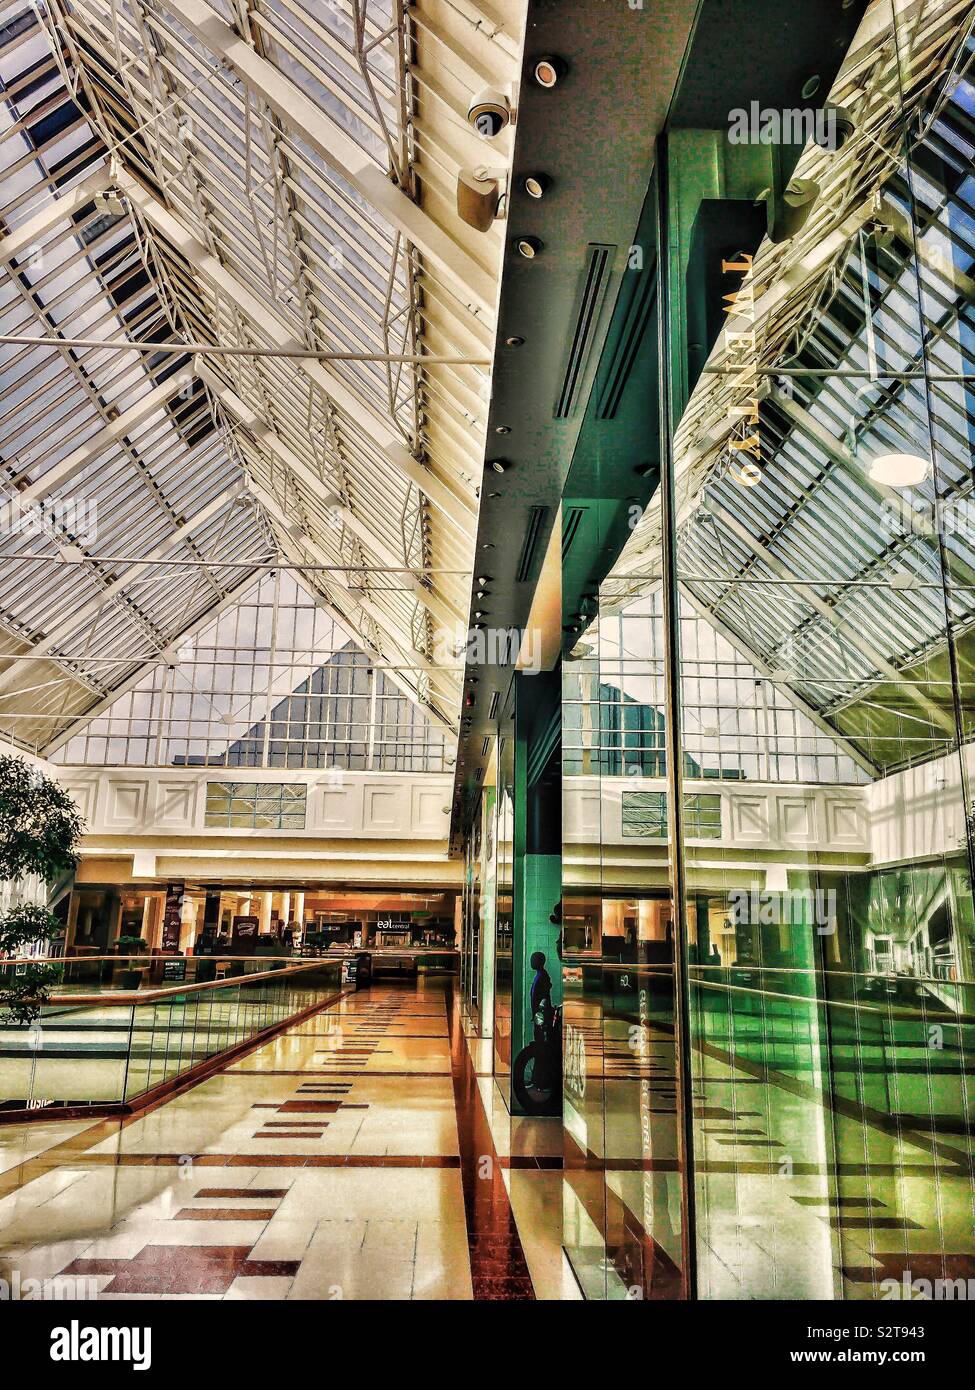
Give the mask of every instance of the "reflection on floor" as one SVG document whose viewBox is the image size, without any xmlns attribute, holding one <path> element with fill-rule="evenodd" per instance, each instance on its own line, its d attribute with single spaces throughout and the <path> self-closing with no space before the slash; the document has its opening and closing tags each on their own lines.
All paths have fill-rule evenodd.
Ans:
<svg viewBox="0 0 975 1390">
<path fill-rule="evenodd" d="M 377 987 L 343 998 L 184 1094 L 128 1120 L 0 1126 L 0 1276 L 9 1280 L 73 1280 L 78 1291 L 102 1298 L 421 1299 L 522 1298 L 554 1296 L 563 1271 L 559 1227 L 548 1222 L 560 1173 L 540 1167 L 538 1157 L 496 1143 L 481 1098 L 484 1092 L 447 989 L 437 983 Z M 523 1216 L 548 1223 L 522 1245 Z"/>
<path fill-rule="evenodd" d="M 933 1135 L 929 1125 L 889 1124 L 824 1092 L 707 1049 L 694 1050 L 693 1088 L 699 1298 L 855 1300 L 898 1297 L 883 1280 L 975 1278 L 975 1220 L 971 1138 L 958 1133 Z M 591 1298 L 673 1297 L 670 1278 L 680 1258 L 676 1088 L 672 1029 L 651 1022 L 635 1048 L 633 1019 L 603 1014 L 595 1004 L 575 1002 L 567 1015 L 583 1065 L 578 1076 L 567 1075 L 565 1239 L 576 1275 Z"/>
</svg>

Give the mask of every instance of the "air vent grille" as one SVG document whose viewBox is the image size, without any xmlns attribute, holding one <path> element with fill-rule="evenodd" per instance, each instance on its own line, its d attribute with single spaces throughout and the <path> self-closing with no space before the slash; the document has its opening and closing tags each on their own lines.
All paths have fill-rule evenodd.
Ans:
<svg viewBox="0 0 975 1390">
<path fill-rule="evenodd" d="M 500 696 L 500 691 L 496 690 L 492 694 L 488 712 L 489 718 L 493 719 L 496 717 Z"/>
<path fill-rule="evenodd" d="M 597 409 L 597 419 L 610 419 L 615 417 L 639 350 L 643 342 L 647 326 L 657 301 L 657 283 L 656 262 L 643 270 L 628 310 L 620 337 L 608 369 L 607 377 L 600 393 Z"/>
<path fill-rule="evenodd" d="M 608 284 L 615 246 L 593 243 L 588 246 L 586 263 L 576 307 L 574 326 L 566 358 L 561 388 L 554 409 L 554 419 L 568 419 L 577 406 L 581 387 L 589 357 L 592 349 Z"/>
<path fill-rule="evenodd" d="M 549 509 L 543 506 L 531 506 L 516 574 L 517 581 L 521 583 L 532 577 L 540 534 Z"/>
<path fill-rule="evenodd" d="M 569 507 L 563 513 L 562 548 L 562 560 L 566 559 L 578 534 L 581 523 L 587 509 L 579 507 Z"/>
<path fill-rule="evenodd" d="M 482 758 L 487 756 L 490 748 L 491 737 L 489 735 L 484 737 L 482 744 L 481 754 Z"/>
</svg>

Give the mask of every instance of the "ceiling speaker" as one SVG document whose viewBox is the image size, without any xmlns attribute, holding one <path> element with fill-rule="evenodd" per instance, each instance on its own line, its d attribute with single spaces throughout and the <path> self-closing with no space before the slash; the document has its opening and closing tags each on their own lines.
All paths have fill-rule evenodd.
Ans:
<svg viewBox="0 0 975 1390">
<path fill-rule="evenodd" d="M 500 181 L 491 177 L 479 177 L 474 170 L 462 169 L 458 172 L 457 191 L 457 210 L 460 217 L 465 223 L 483 233 L 490 228 L 497 215 L 500 199 Z"/>
</svg>

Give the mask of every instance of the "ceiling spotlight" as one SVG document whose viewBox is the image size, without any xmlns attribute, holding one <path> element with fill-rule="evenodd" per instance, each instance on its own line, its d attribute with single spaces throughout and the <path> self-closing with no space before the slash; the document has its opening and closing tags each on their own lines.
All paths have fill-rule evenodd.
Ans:
<svg viewBox="0 0 975 1390">
<path fill-rule="evenodd" d="M 536 237 L 529 237 L 516 238 L 515 246 L 519 254 L 526 259 L 532 260 L 542 252 L 543 248 L 543 243 Z"/>
<path fill-rule="evenodd" d="M 536 83 L 545 89 L 553 89 L 567 72 L 567 64 L 562 58 L 548 55 L 540 58 L 534 63 L 533 74 Z"/>
<path fill-rule="evenodd" d="M 480 610 L 476 610 L 474 614 L 475 619 L 481 619 L 486 616 L 485 612 Z"/>
<path fill-rule="evenodd" d="M 476 582 L 480 585 L 486 585 L 490 580 L 489 576 L 483 575 L 485 576 L 478 576 Z"/>
<path fill-rule="evenodd" d="M 644 478 L 654 476 L 658 473 L 658 466 L 654 463 L 646 463 L 636 467 L 634 471 L 639 476 Z"/>
<path fill-rule="evenodd" d="M 523 345 L 525 340 L 521 337 L 517 336 L 509 336 L 505 338 L 505 346 L 512 348 L 516 348 Z"/>
<path fill-rule="evenodd" d="M 494 431 L 496 434 L 503 435 L 510 433 L 511 427 L 503 424 L 495 425 Z"/>
<path fill-rule="evenodd" d="M 931 469 L 929 460 L 923 456 L 904 453 L 889 453 L 873 459 L 869 466 L 869 475 L 872 480 L 886 486 L 897 487 L 907 487 L 919 485 L 929 474 Z"/>
<path fill-rule="evenodd" d="M 499 474 L 503 474 L 506 470 L 508 466 L 508 461 L 501 459 L 490 460 L 490 466 L 492 470 Z"/>
<path fill-rule="evenodd" d="M 524 177 L 522 184 L 525 192 L 534 199 L 541 200 L 551 185 L 551 180 L 547 174 L 531 174 Z"/>
</svg>

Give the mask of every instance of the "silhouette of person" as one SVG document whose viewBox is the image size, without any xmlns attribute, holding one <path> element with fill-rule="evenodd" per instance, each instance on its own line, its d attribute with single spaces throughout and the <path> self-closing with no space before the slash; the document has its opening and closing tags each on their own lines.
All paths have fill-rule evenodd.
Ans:
<svg viewBox="0 0 975 1390">
<path fill-rule="evenodd" d="M 552 981 L 545 967 L 546 958 L 543 952 L 534 952 L 530 958 L 530 964 L 535 973 L 530 990 L 530 1004 L 533 1018 L 541 1012 L 544 1028 L 549 1026 L 554 1011 L 551 997 Z"/>
</svg>

